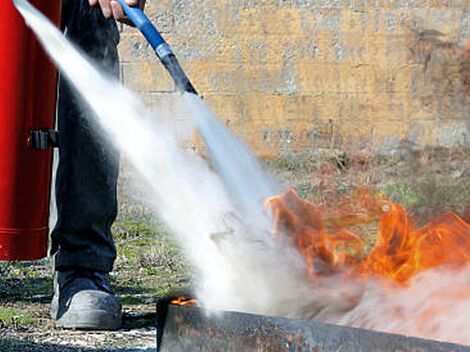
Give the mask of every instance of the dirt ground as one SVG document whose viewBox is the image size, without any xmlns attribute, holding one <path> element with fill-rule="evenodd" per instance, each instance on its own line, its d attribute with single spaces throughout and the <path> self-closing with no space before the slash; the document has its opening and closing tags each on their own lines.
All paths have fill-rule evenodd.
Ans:
<svg viewBox="0 0 470 352">
<path fill-rule="evenodd" d="M 119 254 L 112 277 L 112 283 L 123 305 L 124 316 L 123 329 L 117 332 L 84 332 L 55 329 L 49 315 L 49 305 L 52 295 L 52 272 L 49 260 L 24 263 L 0 263 L 0 351 L 109 351 L 156 351 L 156 301 L 160 297 L 169 295 L 190 284 L 191 277 L 177 248 L 165 238 L 166 234 L 156 226 L 145 226 L 142 221 L 119 220 L 115 226 L 115 238 Z"/>
<path fill-rule="evenodd" d="M 190 264 L 186 262 L 171 235 L 162 224 L 156 222 L 148 207 L 128 185 L 132 174 L 124 170 L 120 184 L 120 214 L 114 226 L 114 234 L 118 252 L 118 258 L 111 276 L 113 285 L 123 304 L 124 310 L 124 325 L 122 330 L 117 332 L 84 332 L 55 329 L 48 315 L 48 311 L 52 290 L 52 272 L 49 260 L 24 263 L 0 263 L 0 351 L 154 351 L 156 347 L 155 320 L 157 299 L 177 292 L 190 290 L 197 280 Z M 301 196 L 319 204 L 330 203 L 359 186 L 367 185 L 389 194 L 392 199 L 401 203 L 418 219 L 425 220 L 445 210 L 452 210 L 462 213 L 470 198 L 470 161 L 468 149 L 456 148 L 407 153 L 393 157 L 380 157 L 363 152 L 352 155 L 330 151 L 317 155 L 287 155 L 265 162 L 266 169 L 285 185 L 295 188 Z"/>
</svg>

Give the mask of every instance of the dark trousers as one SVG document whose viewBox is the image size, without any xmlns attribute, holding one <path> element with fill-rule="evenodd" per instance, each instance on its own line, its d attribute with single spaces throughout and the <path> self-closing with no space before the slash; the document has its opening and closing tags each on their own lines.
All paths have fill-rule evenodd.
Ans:
<svg viewBox="0 0 470 352">
<path fill-rule="evenodd" d="M 56 180 L 56 196 L 58 219 L 51 236 L 52 243 L 51 252 L 54 256 L 55 270 L 64 270 L 72 268 L 81 268 L 104 272 L 110 272 L 117 254 L 111 232 L 111 227 L 117 213 L 116 189 L 119 165 L 119 154 L 105 139 L 102 132 L 85 104 L 65 79 L 60 78 L 59 85 L 58 111 L 59 149 L 59 162 Z M 94 59 L 103 70 L 117 78 L 119 71 L 117 45 L 119 41 L 119 33 L 114 20 L 107 20 L 103 17 L 99 8 L 91 8 L 86 0 L 64 0 L 63 25 L 66 36 L 84 52 Z M 103 104 L 113 104 L 104 100 Z"/>
</svg>

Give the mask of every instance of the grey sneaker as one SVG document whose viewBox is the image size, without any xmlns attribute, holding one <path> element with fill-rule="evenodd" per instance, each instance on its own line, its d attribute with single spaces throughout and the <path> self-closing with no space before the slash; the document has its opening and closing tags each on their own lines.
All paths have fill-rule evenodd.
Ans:
<svg viewBox="0 0 470 352">
<path fill-rule="evenodd" d="M 72 329 L 95 330 L 116 330 L 120 328 L 121 324 L 121 306 L 110 287 L 108 274 L 96 272 L 88 270 L 77 269 L 68 271 L 56 272 L 54 278 L 54 295 L 52 300 L 50 313 L 57 327 Z"/>
</svg>

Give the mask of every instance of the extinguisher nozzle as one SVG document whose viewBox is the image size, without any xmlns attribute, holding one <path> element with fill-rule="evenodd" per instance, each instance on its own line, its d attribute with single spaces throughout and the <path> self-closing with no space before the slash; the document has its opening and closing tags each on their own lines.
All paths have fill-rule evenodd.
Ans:
<svg viewBox="0 0 470 352">
<path fill-rule="evenodd" d="M 161 58 L 161 61 L 170 74 L 174 81 L 176 86 L 176 91 L 191 93 L 196 95 L 198 94 L 187 76 L 181 67 L 175 55 L 173 53 Z"/>
</svg>

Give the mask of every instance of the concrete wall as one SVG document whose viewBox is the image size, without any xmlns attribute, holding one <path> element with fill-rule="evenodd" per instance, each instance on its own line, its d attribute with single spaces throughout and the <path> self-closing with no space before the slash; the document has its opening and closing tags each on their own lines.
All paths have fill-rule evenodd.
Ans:
<svg viewBox="0 0 470 352">
<path fill-rule="evenodd" d="M 289 152 L 308 151 L 318 148 L 370 148 L 388 153 L 401 148 L 430 145 L 452 145 L 470 142 L 470 99 L 465 96 L 463 82 L 470 68 L 462 58 L 462 46 L 470 32 L 470 0 L 213 0 L 149 0 L 147 12 L 171 44 L 195 86 L 215 112 L 260 155 L 269 156 Z M 140 94 L 151 107 L 171 101 L 173 84 L 138 33 L 132 29 L 123 29 L 121 46 L 122 78 L 125 84 Z"/>
</svg>

